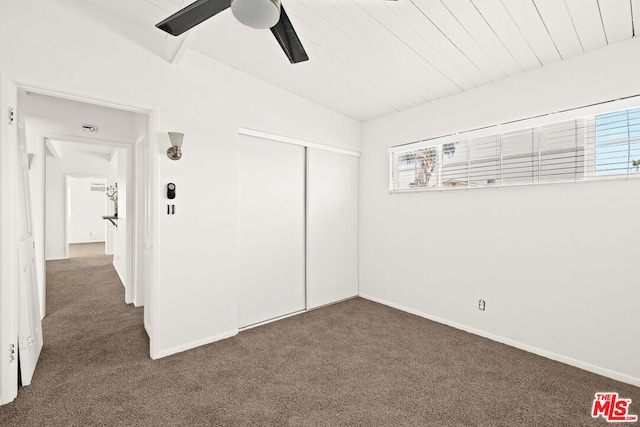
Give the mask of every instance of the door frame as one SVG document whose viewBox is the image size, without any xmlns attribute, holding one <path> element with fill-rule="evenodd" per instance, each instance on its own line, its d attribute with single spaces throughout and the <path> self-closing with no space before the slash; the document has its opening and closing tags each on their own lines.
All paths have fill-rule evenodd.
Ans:
<svg viewBox="0 0 640 427">
<path fill-rule="evenodd" d="M 156 191 L 158 180 L 158 157 L 159 147 L 158 114 L 157 109 L 152 107 L 125 105 L 107 100 L 94 99 L 52 88 L 11 80 L 0 74 L 0 189 L 0 252 L 0 405 L 9 403 L 17 397 L 18 385 L 18 364 L 17 357 L 13 360 L 8 356 L 12 345 L 17 353 L 17 323 L 18 315 L 17 304 L 18 262 L 15 227 L 16 221 L 15 204 L 17 199 L 16 184 L 17 166 L 15 162 L 17 145 L 17 93 L 19 88 L 40 94 L 142 114 L 147 117 L 146 136 L 131 144 L 131 192 L 132 232 L 128 244 L 132 260 L 131 275 L 132 281 L 142 279 L 146 285 L 143 295 L 143 301 L 135 300 L 139 292 L 133 292 L 134 306 L 144 306 L 145 316 L 144 327 L 149 335 L 151 356 L 157 352 L 153 332 L 158 310 L 156 285 L 157 281 L 157 252 L 154 248 L 158 238 L 158 218 L 159 196 Z M 138 154 L 144 144 L 149 152 L 147 170 L 143 165 L 143 159 Z M 151 252 L 146 266 L 141 265 L 145 259 L 145 240 Z M 136 200 L 146 200 L 149 206 L 141 212 L 140 205 Z M 9 121 L 8 108 L 13 108 L 13 123 Z"/>
</svg>

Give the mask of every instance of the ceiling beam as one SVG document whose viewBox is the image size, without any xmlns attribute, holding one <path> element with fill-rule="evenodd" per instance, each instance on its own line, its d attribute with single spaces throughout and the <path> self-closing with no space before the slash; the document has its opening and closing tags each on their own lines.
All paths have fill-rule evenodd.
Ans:
<svg viewBox="0 0 640 427">
<path fill-rule="evenodd" d="M 168 38 L 166 60 L 172 64 L 178 65 L 186 53 L 190 46 L 193 32 L 189 31 L 184 35 L 177 38 Z"/>
<path fill-rule="evenodd" d="M 57 142 L 53 141 L 46 137 L 45 142 L 46 146 L 49 152 L 53 157 L 57 159 L 61 159 L 62 155 L 61 150 Z"/>
</svg>

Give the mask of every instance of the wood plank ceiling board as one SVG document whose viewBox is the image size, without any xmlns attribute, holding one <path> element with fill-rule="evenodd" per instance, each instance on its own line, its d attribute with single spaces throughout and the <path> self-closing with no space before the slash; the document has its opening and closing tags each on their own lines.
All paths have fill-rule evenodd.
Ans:
<svg viewBox="0 0 640 427">
<path fill-rule="evenodd" d="M 450 76 L 460 88 L 466 89 L 469 84 L 464 82 L 467 81 L 475 87 L 488 83 L 490 81 L 488 77 L 455 46 L 431 21 L 427 20 L 420 10 L 413 3 L 406 1 L 398 2 L 393 3 L 389 2 L 389 8 L 401 19 L 403 23 L 411 28 L 437 55 L 432 58 L 433 64 L 440 70 L 445 73 L 449 73 L 449 70 L 455 70 L 455 74 L 450 74 Z"/>
<path fill-rule="evenodd" d="M 395 71 L 390 77 L 400 76 L 405 75 L 412 83 L 414 92 L 417 97 L 422 100 L 422 103 L 436 99 L 437 97 L 430 88 L 430 82 L 424 78 L 424 72 L 426 68 L 424 61 L 420 58 L 403 42 L 392 34 L 389 30 L 382 26 L 369 12 L 353 1 L 346 1 L 340 6 L 340 10 L 351 19 L 355 27 L 359 27 L 366 35 L 366 39 L 380 43 L 384 50 L 393 60 Z M 390 84 L 388 81 L 380 84 Z"/>
<path fill-rule="evenodd" d="M 365 121 L 481 86 L 532 69 L 633 37 L 640 26 L 640 0 L 284 0 L 284 6 L 309 56 L 309 61 L 291 65 L 270 30 L 254 30 L 239 23 L 228 10 L 190 30 L 185 49 L 201 54 L 246 74 L 360 121 Z M 182 42 L 155 28 L 155 24 L 196 0 L 65 0 L 72 7 L 77 7 L 87 17 L 170 61 L 172 56 L 164 53 L 174 51 Z"/>
<path fill-rule="evenodd" d="M 562 58 L 564 59 L 581 54 L 584 52 L 565 2 L 558 0 L 534 0 L 534 3 L 548 30 Z"/>
<path fill-rule="evenodd" d="M 81 0 L 84 2 L 100 8 L 108 12 L 116 14 L 132 23 L 146 25 L 158 19 L 162 19 L 166 14 L 170 12 L 149 2 L 143 1 L 126 1 L 110 2 L 103 0 Z"/>
<path fill-rule="evenodd" d="M 339 7 L 349 18 L 367 34 L 367 38 L 372 38 L 386 47 L 386 52 L 393 60 L 397 70 L 396 74 L 405 74 L 422 89 L 416 89 L 416 94 L 426 101 L 437 99 L 442 95 L 442 77 L 433 67 L 417 54 L 414 49 L 385 26 L 383 21 L 385 14 L 394 15 L 385 6 L 379 2 L 363 2 L 357 0 L 348 2 Z"/>
<path fill-rule="evenodd" d="M 309 41 L 312 55 L 314 44 L 320 56 L 313 61 L 324 68 L 330 63 L 330 73 L 344 80 L 366 85 L 373 91 L 382 97 L 385 92 L 392 97 L 386 102 L 398 109 L 398 104 L 405 105 L 413 105 L 426 101 L 417 92 L 424 89 L 419 83 L 402 73 L 398 73 L 401 69 L 393 58 L 393 51 L 385 50 L 385 46 L 367 41 L 368 35 L 353 23 L 338 25 L 332 20 L 325 19 L 324 15 L 312 10 L 303 2 L 288 6 L 287 10 L 296 16 L 295 24 L 298 32 L 305 35 Z"/>
<path fill-rule="evenodd" d="M 604 29 L 600 13 L 600 9 L 598 4 L 598 0 L 564 0 L 572 18 L 579 39 L 585 52 L 591 51 L 607 45 Z"/>
<path fill-rule="evenodd" d="M 228 17 L 226 13 L 217 15 L 194 29 L 198 31 L 197 36 L 192 39 L 190 48 L 233 67 L 240 67 L 243 63 L 264 55 L 271 55 L 272 66 L 280 65 L 282 59 L 288 62 L 274 38 L 270 40 L 261 36 L 263 32 L 271 33 L 267 30 L 257 30 L 242 25 L 232 17 Z"/>
<path fill-rule="evenodd" d="M 498 66 L 506 76 L 511 76 L 524 71 L 502 41 L 488 24 L 471 1 L 472 0 L 447 0 L 442 3 L 456 19 L 465 30 L 473 37 L 483 50 Z"/>
<path fill-rule="evenodd" d="M 600 0 L 599 3 L 602 20 L 608 43 L 610 44 L 625 40 L 632 38 L 633 34 L 631 4 L 630 0 Z"/>
<path fill-rule="evenodd" d="M 519 29 L 524 38 L 529 46 L 535 54 L 541 65 L 546 65 L 561 61 L 561 56 L 535 6 L 531 0 L 521 1 L 500 0 Z"/>
<path fill-rule="evenodd" d="M 153 4 L 158 7 L 163 9 L 168 12 L 173 13 L 178 10 L 187 5 L 189 1 L 183 0 L 143 0 Z M 137 2 L 140 0 L 132 0 Z"/>
<path fill-rule="evenodd" d="M 427 0 L 409 0 L 425 18 L 425 25 L 429 22 L 458 50 L 485 76 L 488 81 L 493 81 L 504 78 L 504 73 L 496 64 L 493 59 L 486 54 L 476 41 L 452 15 L 450 11 L 439 1 Z"/>
<path fill-rule="evenodd" d="M 420 98 L 416 92 L 424 88 L 414 79 L 407 76 L 394 60 L 393 51 L 386 54 L 380 52 L 385 50 L 375 43 L 367 43 L 368 35 L 365 31 L 352 25 L 339 26 L 300 2 L 291 9 L 296 17 L 296 28 L 300 27 L 299 32 L 325 51 L 324 58 L 331 57 L 339 59 L 340 63 L 332 71 L 352 81 L 363 81 L 378 93 L 387 92 L 386 98 L 391 99 L 388 103 L 396 108 L 401 108 L 400 105 L 413 105 L 424 102 L 424 98 Z M 318 57 L 319 62 L 324 61 Z"/>
<path fill-rule="evenodd" d="M 498 36 L 525 72 L 538 67 L 542 64 L 534 52 L 510 14 L 504 6 L 501 0 L 471 0 L 488 24 Z"/>
<path fill-rule="evenodd" d="M 438 98 L 445 97 L 462 91 L 462 87 L 434 65 L 430 56 L 433 52 L 420 36 L 401 19 L 386 5 L 382 2 L 375 2 L 356 0 L 360 6 L 391 34 L 406 46 L 406 51 L 415 58 L 421 61 L 415 63 L 416 68 L 419 72 L 419 77 L 421 82 L 427 82 L 428 90 Z M 467 85 L 474 84 L 467 80 L 463 84 Z"/>
<path fill-rule="evenodd" d="M 291 66 L 269 30 L 255 30 L 242 25 L 232 17 L 221 15 L 214 18 L 218 20 L 218 25 L 203 27 L 207 34 L 202 38 L 193 42 L 193 49 L 255 77 L 279 87 L 283 87 L 308 99 L 323 105 L 340 105 L 332 109 L 353 117 L 368 117 L 368 114 L 387 114 L 417 103 L 415 99 L 398 98 L 398 93 L 390 94 L 385 93 L 389 88 L 375 86 L 379 80 L 375 79 L 370 83 L 362 75 L 357 78 L 357 72 L 345 73 L 349 66 L 339 58 L 315 43 L 301 37 L 307 51 L 316 59 Z M 307 32 L 313 32 L 298 19 L 294 25 L 302 35 L 301 27 Z M 380 92 L 388 102 L 391 95 L 396 95 L 392 99 L 400 104 L 394 106 L 380 99 Z M 219 43 L 210 43 L 211 40 L 219 40 Z M 228 44 L 233 44 L 234 48 L 230 50 Z"/>
<path fill-rule="evenodd" d="M 385 3 L 390 14 L 386 16 L 387 28 L 399 36 L 426 61 L 448 81 L 445 85 L 449 95 L 479 86 L 475 82 L 462 71 L 459 70 L 449 59 L 433 46 L 435 45 L 421 29 L 425 27 L 425 23 L 423 19 L 413 13 L 415 9 L 411 8 L 411 12 L 407 16 L 407 8 L 403 8 L 400 3 L 390 2 Z M 477 70 L 473 70 L 472 73 L 476 79 L 479 78 L 483 82 L 484 76 Z M 414 15 L 417 19 L 417 22 L 411 19 Z"/>
<path fill-rule="evenodd" d="M 439 73 L 449 81 L 449 94 L 453 94 L 463 90 L 471 89 L 487 82 L 487 78 L 448 40 L 429 22 L 425 20 L 423 15 L 418 13 L 415 6 L 407 2 L 389 2 L 384 3 L 391 14 L 385 17 L 389 30 L 397 34 L 410 46 L 435 68 Z M 464 64 L 456 63 L 451 58 L 452 51 Z"/>
</svg>

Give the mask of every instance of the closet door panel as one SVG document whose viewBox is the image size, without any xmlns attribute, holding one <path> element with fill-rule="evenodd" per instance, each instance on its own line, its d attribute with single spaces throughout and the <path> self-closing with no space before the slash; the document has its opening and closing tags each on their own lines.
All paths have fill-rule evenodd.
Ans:
<svg viewBox="0 0 640 427">
<path fill-rule="evenodd" d="M 307 308 L 314 308 L 358 295 L 358 158 L 354 156 L 308 148 L 308 179 L 307 266 Z"/>
<path fill-rule="evenodd" d="M 300 311 L 305 309 L 305 151 L 304 147 L 241 135 L 239 145 L 239 207 L 239 326 L 243 327 Z"/>
</svg>

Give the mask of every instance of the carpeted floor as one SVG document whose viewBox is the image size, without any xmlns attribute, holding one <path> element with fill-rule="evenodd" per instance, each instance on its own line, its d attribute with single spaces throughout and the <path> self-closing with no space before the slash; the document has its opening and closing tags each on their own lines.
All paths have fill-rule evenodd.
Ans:
<svg viewBox="0 0 640 427">
<path fill-rule="evenodd" d="M 105 242 L 93 242 L 89 243 L 84 243 L 68 244 L 68 257 L 71 258 L 84 257 L 101 256 L 105 256 Z"/>
<path fill-rule="evenodd" d="M 32 384 L 20 390 L 16 402 L 0 407 L 0 426 L 188 426 L 192 425 L 249 426 L 583 426 L 608 424 L 603 418 L 592 419 L 590 415 L 594 392 L 613 391 L 633 400 L 630 413 L 640 414 L 640 389 L 552 361 L 359 298 L 245 331 L 236 337 L 155 361 L 148 359 L 148 340 L 142 325 L 143 310 L 124 305 L 123 289 L 111 264 L 111 257 L 97 257 L 48 262 L 48 315 L 43 324 L 45 344 Z"/>
</svg>

